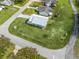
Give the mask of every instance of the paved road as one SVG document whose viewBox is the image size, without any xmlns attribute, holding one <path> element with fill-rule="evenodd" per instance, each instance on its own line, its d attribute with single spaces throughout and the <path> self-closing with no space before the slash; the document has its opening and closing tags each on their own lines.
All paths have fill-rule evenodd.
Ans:
<svg viewBox="0 0 79 59">
<path fill-rule="evenodd" d="M 74 50 L 73 49 L 77 38 L 78 32 L 78 13 L 75 6 L 73 2 L 73 0 L 70 0 L 70 3 L 74 12 L 75 18 L 74 16 L 75 22 L 74 29 L 72 34 L 70 38 L 70 40 L 68 46 L 66 50 L 66 55 L 65 59 L 77 59 L 75 55 L 74 54 Z"/>
<path fill-rule="evenodd" d="M 31 1 L 26 4 L 21 8 L 20 9 L 20 10 L 11 17 L 3 24 L 0 26 L 0 34 L 1 34 L 11 39 L 10 41 L 13 43 L 22 47 L 29 47 L 36 48 L 39 54 L 40 54 L 45 57 L 49 59 L 64 59 L 65 57 L 65 55 L 66 47 L 63 48 L 58 50 L 53 50 L 45 48 L 34 43 L 30 42 L 18 37 L 13 35 L 9 33 L 8 29 L 10 25 L 21 13 L 22 12 L 27 8 L 30 3 L 31 5 L 32 0 L 29 0 Z"/>
</svg>

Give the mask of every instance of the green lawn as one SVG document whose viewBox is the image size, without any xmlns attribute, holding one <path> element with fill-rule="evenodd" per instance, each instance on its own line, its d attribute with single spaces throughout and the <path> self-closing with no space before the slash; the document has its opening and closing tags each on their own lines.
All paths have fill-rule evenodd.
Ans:
<svg viewBox="0 0 79 59">
<path fill-rule="evenodd" d="M 23 14 L 29 15 L 34 14 L 38 14 L 38 12 L 34 9 L 30 8 L 26 8 L 28 9 L 24 10 Z"/>
<path fill-rule="evenodd" d="M 12 43 L 11 44 L 7 38 L 2 38 L 1 36 L 0 41 L 0 59 L 8 59 L 9 55 L 13 52 L 14 46 Z"/>
<path fill-rule="evenodd" d="M 56 7 L 54 7 L 53 12 L 53 16 L 49 18 L 48 24 L 46 28 L 46 29 L 43 30 L 38 28 L 39 27 L 30 26 L 32 25 L 25 24 L 26 19 L 22 18 L 18 18 L 11 24 L 9 29 L 10 33 L 11 33 L 20 37 L 25 38 L 23 39 L 28 40 L 35 43 L 48 48 L 53 49 L 57 49 L 62 48 L 68 43 L 70 36 L 72 32 L 73 26 L 74 25 L 73 12 L 69 3 L 69 0 L 64 0 L 66 1 L 62 0 L 59 0 Z M 16 25 L 16 29 L 14 28 Z"/>
<path fill-rule="evenodd" d="M 24 2 L 16 2 L 15 5 L 23 7 L 21 6 L 23 6 L 27 3 L 28 3 L 29 0 L 25 0 Z"/>
<path fill-rule="evenodd" d="M 7 20 L 17 11 L 18 11 L 18 9 L 11 6 L 9 6 L 7 7 L 1 11 L 0 12 L 0 26 L 2 24 Z"/>
<path fill-rule="evenodd" d="M 34 7 L 38 7 L 43 5 L 43 3 L 41 2 L 31 2 L 33 3 L 29 6 Z"/>
</svg>

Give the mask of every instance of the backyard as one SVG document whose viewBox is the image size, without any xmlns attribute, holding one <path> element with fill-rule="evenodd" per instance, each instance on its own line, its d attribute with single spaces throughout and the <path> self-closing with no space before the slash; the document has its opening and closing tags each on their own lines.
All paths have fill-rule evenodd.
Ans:
<svg viewBox="0 0 79 59">
<path fill-rule="evenodd" d="M 11 17 L 14 13 L 18 11 L 18 9 L 11 6 L 7 6 L 9 7 L 5 7 L 1 12 L 0 10 L 0 26 L 2 24 Z"/>
<path fill-rule="evenodd" d="M 34 7 L 39 7 L 45 5 L 41 2 L 31 2 L 33 3 L 29 6 Z"/>
<path fill-rule="evenodd" d="M 58 0 L 57 6 L 53 8 L 53 16 L 50 17 L 48 23 L 47 27 L 43 30 L 38 28 L 39 27 L 35 27 L 31 25 L 29 25 L 25 23 L 28 19 L 22 18 L 18 18 L 10 25 L 9 29 L 10 33 L 11 33 L 25 39 L 26 40 L 33 42 L 47 48 L 54 49 L 56 49 L 63 48 L 68 42 L 73 29 L 74 21 L 73 16 L 73 12 L 68 0 L 64 1 L 65 0 L 60 0 L 59 2 Z"/>
</svg>

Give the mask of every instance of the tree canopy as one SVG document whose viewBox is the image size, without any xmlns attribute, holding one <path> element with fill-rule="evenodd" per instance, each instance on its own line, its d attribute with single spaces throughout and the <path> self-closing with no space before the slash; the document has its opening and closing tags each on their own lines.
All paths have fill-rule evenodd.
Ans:
<svg viewBox="0 0 79 59">
<path fill-rule="evenodd" d="M 17 54 L 16 53 L 15 59 L 45 59 L 45 58 L 41 56 L 37 53 L 36 49 L 32 48 L 22 48 L 24 49 L 20 49 Z"/>
</svg>

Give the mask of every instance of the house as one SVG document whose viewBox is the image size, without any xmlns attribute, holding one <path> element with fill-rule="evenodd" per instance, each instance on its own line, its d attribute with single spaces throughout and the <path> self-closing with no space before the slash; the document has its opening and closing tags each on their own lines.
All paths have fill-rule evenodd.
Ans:
<svg viewBox="0 0 79 59">
<path fill-rule="evenodd" d="M 45 28 L 47 26 L 48 18 L 49 17 L 46 17 L 38 15 L 32 14 L 30 17 L 30 18 L 27 23 L 30 24 L 43 28 Z"/>
<path fill-rule="evenodd" d="M 37 12 L 38 11 L 40 15 L 45 16 L 47 17 L 52 15 L 52 8 L 51 8 L 47 6 L 41 6 L 37 8 Z"/>
<path fill-rule="evenodd" d="M 9 0 L 2 0 L 4 1 L 0 1 L 0 4 L 4 5 L 8 5 L 9 6 L 13 4 L 13 1 Z"/>
<path fill-rule="evenodd" d="M 0 7 L 0 11 L 2 11 L 2 9 L 4 8 Z"/>
<path fill-rule="evenodd" d="M 44 2 L 45 6 L 50 6 L 55 4 L 56 2 L 56 0 L 45 0 Z"/>
</svg>

